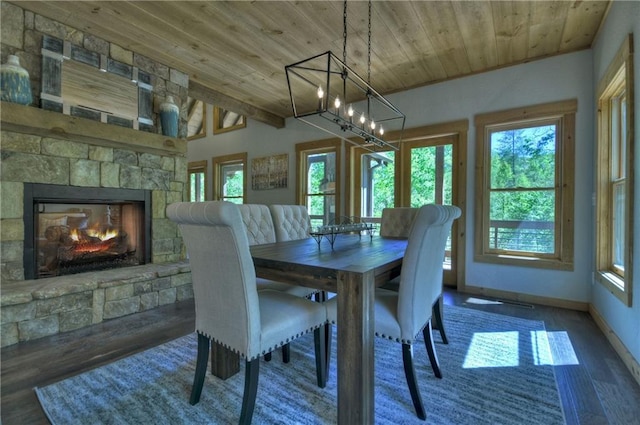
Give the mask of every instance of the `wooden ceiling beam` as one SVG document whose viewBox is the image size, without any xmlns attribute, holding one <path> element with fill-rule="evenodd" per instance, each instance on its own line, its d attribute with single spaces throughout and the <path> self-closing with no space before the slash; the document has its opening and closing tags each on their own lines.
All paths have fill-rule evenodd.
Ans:
<svg viewBox="0 0 640 425">
<path fill-rule="evenodd" d="M 210 104 L 244 115 L 249 118 L 277 128 L 285 128 L 285 119 L 277 115 L 249 104 L 243 102 L 194 81 L 190 79 L 189 86 L 189 96 L 193 98 L 198 99 Z"/>
</svg>

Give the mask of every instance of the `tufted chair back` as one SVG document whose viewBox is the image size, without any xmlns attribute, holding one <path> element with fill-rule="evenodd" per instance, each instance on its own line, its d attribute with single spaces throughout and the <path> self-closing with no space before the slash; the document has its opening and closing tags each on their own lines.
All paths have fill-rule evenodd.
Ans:
<svg viewBox="0 0 640 425">
<path fill-rule="evenodd" d="M 404 239 L 408 238 L 418 208 L 406 207 L 399 207 L 397 208 L 384 208 L 381 215 L 380 232 L 380 236 L 392 238 L 400 238 Z"/>
<path fill-rule="evenodd" d="M 306 333 L 313 331 L 316 360 L 316 374 L 318 385 L 322 388 L 326 385 L 325 328 L 327 320 L 326 306 L 283 291 L 268 289 L 258 291 L 255 271 L 245 227 L 238 205 L 223 201 L 203 202 L 180 202 L 169 205 L 166 210 L 167 217 L 178 225 L 189 254 L 196 312 L 196 327 L 198 342 L 195 376 L 189 403 L 193 405 L 199 402 L 205 379 L 211 341 L 217 342 L 219 350 L 235 352 L 245 359 L 245 384 L 239 424 L 251 424 L 258 386 L 260 358 Z"/>
<path fill-rule="evenodd" d="M 311 226 L 307 208 L 306 206 L 298 205 L 270 205 L 269 207 L 271 212 L 276 234 L 276 238 L 278 242 L 283 241 L 302 239 L 310 237 Z"/>
<path fill-rule="evenodd" d="M 167 208 L 167 216 L 178 224 L 188 251 L 191 268 L 196 314 L 196 331 L 224 344 L 244 356 L 251 358 L 260 355 L 260 313 L 254 265 L 250 254 L 248 240 L 237 205 L 227 202 L 214 201 L 210 202 L 186 202 L 170 204 Z"/>
<path fill-rule="evenodd" d="M 452 226 L 453 221 L 461 215 L 461 210 L 455 206 L 430 204 L 420 207 L 417 212 L 408 240 L 401 272 L 398 299 L 397 319 L 400 325 L 400 338 L 404 341 L 412 341 L 430 319 L 432 313 L 431 308 L 425 308 L 424 305 L 433 305 L 440 297 L 442 290 L 442 263 L 444 258 L 446 242 Z"/>
<path fill-rule="evenodd" d="M 249 246 L 276 242 L 276 235 L 271 213 L 268 206 L 260 204 L 238 204 L 242 218 L 242 220 L 245 225 L 249 242 Z"/>
</svg>

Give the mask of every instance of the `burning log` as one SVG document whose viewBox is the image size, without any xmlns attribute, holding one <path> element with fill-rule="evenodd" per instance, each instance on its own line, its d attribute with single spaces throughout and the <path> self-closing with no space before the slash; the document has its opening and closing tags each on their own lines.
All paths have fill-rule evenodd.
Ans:
<svg viewBox="0 0 640 425">
<path fill-rule="evenodd" d="M 66 262 L 91 259 L 100 259 L 120 255 L 128 252 L 128 236 L 123 233 L 115 237 L 104 241 L 94 237 L 83 238 L 79 241 L 73 241 L 73 244 L 60 246 L 58 250 L 58 258 L 62 261 Z"/>
<path fill-rule="evenodd" d="M 58 226 L 51 226 L 45 230 L 45 235 L 49 249 L 47 251 L 57 251 L 57 260 L 63 262 L 86 261 L 94 259 L 103 259 L 124 254 L 129 251 L 128 235 L 122 231 L 118 232 L 113 230 L 99 232 L 91 229 L 84 230 L 70 229 L 69 226 L 60 225 Z M 53 265 L 53 259 L 49 259 L 45 264 L 49 265 Z"/>
</svg>

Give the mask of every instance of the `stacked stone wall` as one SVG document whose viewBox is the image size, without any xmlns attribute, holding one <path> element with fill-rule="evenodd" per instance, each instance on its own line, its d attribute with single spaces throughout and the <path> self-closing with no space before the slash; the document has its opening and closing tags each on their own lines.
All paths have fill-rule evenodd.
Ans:
<svg viewBox="0 0 640 425">
<path fill-rule="evenodd" d="M 158 150 L 139 148 L 117 148 L 96 144 L 96 140 L 71 140 L 53 130 L 49 136 L 2 130 L 0 134 L 0 232 L 1 346 L 5 346 L 76 329 L 193 297 L 189 267 L 184 261 L 185 251 L 178 229 L 165 215 L 166 205 L 185 199 L 187 183 L 187 160 L 182 154 L 157 154 Z M 133 267 L 34 280 L 24 280 L 23 256 L 24 246 L 24 183 L 54 184 L 75 187 L 146 189 L 152 193 L 151 264 Z M 17 55 L 29 73 L 34 97 L 31 107 L 38 107 L 41 88 L 41 52 L 43 35 L 49 35 L 136 67 L 151 75 L 157 124 L 157 108 L 166 95 L 173 95 L 179 104 L 186 105 L 189 79 L 186 74 L 87 33 L 25 10 L 14 4 L 0 1 L 0 60 L 5 63 L 8 55 Z M 183 107 L 179 136 L 184 138 L 186 113 Z M 134 139 L 140 132 L 132 129 L 127 137 Z"/>
<path fill-rule="evenodd" d="M 136 67 L 150 75 L 154 99 L 154 130 L 159 133 L 160 129 L 158 114 L 160 104 L 168 94 L 173 96 L 177 104 L 181 106 L 180 114 L 179 137 L 186 137 L 187 127 L 187 104 L 189 76 L 185 73 L 155 61 L 149 58 L 88 33 L 26 10 L 14 4 L 2 1 L 0 5 L 0 61 L 5 64 L 9 55 L 19 56 L 21 65 L 29 72 L 33 97 L 33 106 L 39 107 L 42 82 L 42 39 L 45 34 L 60 39 L 128 65 Z"/>
</svg>

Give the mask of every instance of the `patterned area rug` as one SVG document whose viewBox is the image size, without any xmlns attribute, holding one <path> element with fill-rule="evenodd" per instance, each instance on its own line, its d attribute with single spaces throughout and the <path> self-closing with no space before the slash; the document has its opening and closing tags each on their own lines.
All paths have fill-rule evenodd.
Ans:
<svg viewBox="0 0 640 425">
<path fill-rule="evenodd" d="M 481 425 L 486 424 L 565 424 L 556 385 L 549 344 L 543 323 L 453 306 L 445 306 L 445 322 L 449 344 L 441 344 L 438 332 L 433 332 L 444 377 L 441 381 L 434 377 L 422 342 L 414 347 L 415 366 L 429 424 Z M 200 403 L 193 407 L 188 402 L 194 373 L 197 343 L 195 333 L 105 366 L 36 390 L 38 398 L 52 424 L 233 424 L 238 422 L 244 381 L 244 361 L 239 374 L 225 381 L 207 374 Z M 312 333 L 291 343 L 291 362 L 285 365 L 277 352 L 270 363 L 262 361 L 253 424 L 336 424 L 336 353 L 334 340 L 329 384 L 323 390 L 316 386 Z M 424 424 L 415 415 L 403 371 L 401 345 L 376 338 L 376 365 L 375 416 L 377 424 Z"/>
</svg>

